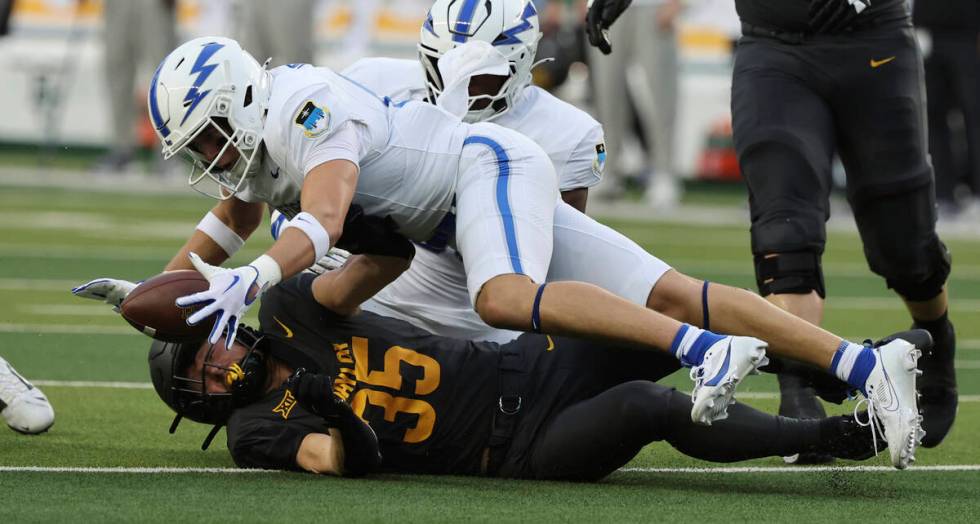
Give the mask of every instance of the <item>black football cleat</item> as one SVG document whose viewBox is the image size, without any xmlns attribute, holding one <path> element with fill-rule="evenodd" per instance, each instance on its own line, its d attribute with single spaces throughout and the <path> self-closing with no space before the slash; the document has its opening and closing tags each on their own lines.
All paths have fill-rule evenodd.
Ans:
<svg viewBox="0 0 980 524">
<path fill-rule="evenodd" d="M 930 448 L 938 446 L 949 432 L 955 419 L 958 405 L 958 394 L 954 364 L 955 352 L 955 331 L 953 325 L 947 321 L 944 331 L 935 337 L 931 350 L 923 352 L 923 356 L 919 359 L 918 366 L 922 373 L 917 382 L 920 398 L 919 402 L 920 412 L 923 417 L 922 426 L 926 433 L 922 440 L 922 447 Z"/>
<path fill-rule="evenodd" d="M 783 360 L 782 369 L 778 376 L 780 391 L 780 402 L 778 414 L 782 416 L 800 419 L 821 419 L 826 417 L 826 413 L 813 388 L 809 376 L 809 369 L 800 364 Z M 834 461 L 834 457 L 830 454 L 819 452 L 807 452 L 783 458 L 787 464 L 826 464 Z"/>
<path fill-rule="evenodd" d="M 887 443 L 881 438 L 873 436 L 870 425 L 858 423 L 858 420 L 868 420 L 868 415 L 865 411 L 854 416 L 848 415 L 833 417 L 826 420 L 826 424 L 822 425 L 820 451 L 834 457 L 841 459 L 858 461 L 868 459 L 887 449 Z"/>
</svg>

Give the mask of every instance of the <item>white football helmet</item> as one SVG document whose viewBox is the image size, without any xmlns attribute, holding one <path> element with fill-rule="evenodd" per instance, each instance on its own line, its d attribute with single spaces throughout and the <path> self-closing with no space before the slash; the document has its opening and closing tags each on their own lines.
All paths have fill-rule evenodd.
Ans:
<svg viewBox="0 0 980 524">
<path fill-rule="evenodd" d="M 435 0 L 420 31 L 419 58 L 424 68 L 432 101 L 440 95 L 445 86 L 438 68 L 438 60 L 447 51 L 472 39 L 482 40 L 491 44 L 506 57 L 510 65 L 510 75 L 496 94 L 469 97 L 469 109 L 463 121 L 468 122 L 489 121 L 501 115 L 512 106 L 516 97 L 531 81 L 531 74 L 540 34 L 538 15 L 532 0 Z"/>
<path fill-rule="evenodd" d="M 184 43 L 166 57 L 155 72 L 148 94 L 148 106 L 151 120 L 162 144 L 162 152 L 165 159 L 171 158 L 182 150 L 186 151 L 194 164 L 188 183 L 200 192 L 223 200 L 233 196 L 259 164 L 262 134 L 270 92 L 270 74 L 234 40 L 221 37 L 202 37 Z M 215 158 L 208 159 L 188 146 L 199 134 L 211 125 L 227 140 Z M 238 151 L 238 159 L 230 169 L 222 170 L 216 166 L 230 146 Z M 217 185 L 213 188 L 197 185 L 206 179 Z"/>
</svg>

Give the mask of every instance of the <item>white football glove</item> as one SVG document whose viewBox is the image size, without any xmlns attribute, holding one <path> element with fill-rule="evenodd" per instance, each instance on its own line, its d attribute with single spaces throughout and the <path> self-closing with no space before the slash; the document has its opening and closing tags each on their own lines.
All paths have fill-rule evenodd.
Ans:
<svg viewBox="0 0 980 524">
<path fill-rule="evenodd" d="M 115 312 L 119 313 L 121 304 L 129 293 L 137 287 L 138 283 L 109 278 L 100 278 L 88 282 L 72 289 L 71 292 L 76 296 L 96 300 L 101 300 L 110 305 Z"/>
<path fill-rule="evenodd" d="M 203 261 L 197 254 L 192 252 L 188 255 L 194 267 L 209 281 L 209 290 L 181 297 L 176 300 L 176 306 L 186 307 L 204 304 L 203 307 L 187 318 L 188 325 L 195 325 L 217 311 L 218 315 L 208 339 L 209 343 L 214 344 L 221 338 L 223 332 L 227 331 L 226 346 L 234 342 L 239 322 L 264 289 L 258 281 L 260 275 L 258 269 L 250 265 L 231 269 L 211 265 Z"/>
<path fill-rule="evenodd" d="M 348 251 L 338 248 L 331 248 L 321 259 L 308 269 L 318 275 L 335 270 L 343 266 L 351 255 Z"/>
</svg>

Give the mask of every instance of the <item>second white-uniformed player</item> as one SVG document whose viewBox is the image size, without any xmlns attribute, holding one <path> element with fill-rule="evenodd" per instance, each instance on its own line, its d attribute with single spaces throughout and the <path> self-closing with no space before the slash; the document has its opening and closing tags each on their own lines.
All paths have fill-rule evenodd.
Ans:
<svg viewBox="0 0 980 524">
<path fill-rule="evenodd" d="M 468 108 L 463 120 L 469 122 L 488 121 L 517 131 L 535 141 L 548 155 L 558 175 L 558 186 L 564 202 L 584 213 L 589 188 L 599 183 L 605 161 L 605 150 L 601 125 L 585 112 L 529 83 L 540 33 L 533 5 L 522 0 L 490 0 L 491 10 L 504 15 L 488 19 L 466 42 L 478 40 L 489 43 L 509 60 L 509 76 L 480 75 L 470 80 Z M 450 246 L 422 243 L 409 270 L 363 305 L 367 310 L 399 318 L 436 333 L 454 337 L 503 342 L 517 337 L 520 332 L 491 328 L 479 318 L 469 301 L 462 258 Z M 646 305 L 653 287 L 669 267 L 620 234 L 593 221 L 580 216 L 567 206 L 559 206 L 555 216 L 554 233 L 556 240 L 547 280 L 575 280 L 593 283 L 641 305 Z M 407 100 L 426 100 L 433 103 L 445 87 L 437 62 L 443 54 L 464 42 L 449 31 L 436 31 L 435 26 L 447 27 L 452 0 L 436 0 L 420 32 L 419 59 L 366 58 L 352 64 L 341 74 L 398 103 Z"/>
</svg>

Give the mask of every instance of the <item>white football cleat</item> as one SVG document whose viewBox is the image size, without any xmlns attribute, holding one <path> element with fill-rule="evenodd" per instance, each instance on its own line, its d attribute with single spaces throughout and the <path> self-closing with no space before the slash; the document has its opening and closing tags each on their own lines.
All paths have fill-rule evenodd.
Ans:
<svg viewBox="0 0 980 524">
<path fill-rule="evenodd" d="M 12 430 L 25 434 L 39 434 L 48 430 L 54 424 L 54 411 L 45 395 L 38 389 L 17 373 L 8 362 L 0 357 L 0 414 Z"/>
<path fill-rule="evenodd" d="M 883 433 L 883 438 L 888 444 L 892 465 L 898 469 L 905 469 L 915 461 L 915 452 L 924 434 L 921 428 L 921 417 L 918 412 L 916 391 L 917 361 L 923 352 L 913 343 L 899 337 L 873 349 L 877 361 L 865 384 L 866 398 L 856 406 L 855 412 L 862 403 L 866 402 L 871 419 L 866 424 L 872 424 L 872 435 Z"/>
<path fill-rule="evenodd" d="M 751 373 L 757 373 L 757 368 L 768 363 L 768 358 L 764 355 L 768 344 L 756 338 L 728 336 L 716 342 L 707 350 L 701 365 L 691 369 L 690 375 L 695 384 L 692 394 L 693 405 L 690 417 L 695 424 L 710 425 L 713 421 L 726 419 L 728 415 L 727 410 L 729 404 L 734 403 L 734 392 L 739 382 Z"/>
</svg>

